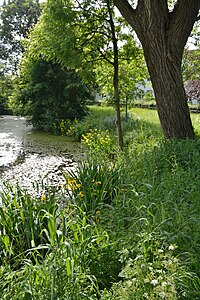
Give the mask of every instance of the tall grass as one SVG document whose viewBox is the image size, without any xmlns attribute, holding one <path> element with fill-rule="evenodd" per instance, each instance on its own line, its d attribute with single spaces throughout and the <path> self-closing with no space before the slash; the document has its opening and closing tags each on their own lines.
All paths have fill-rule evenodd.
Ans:
<svg viewBox="0 0 200 300">
<path fill-rule="evenodd" d="M 81 137 L 86 153 L 84 160 L 80 162 L 76 171 L 65 174 L 66 182 L 59 191 L 47 188 L 45 195 L 34 197 L 19 188 L 7 186 L 5 192 L 1 194 L 0 223 L 0 248 L 1 256 L 0 279 L 0 292 L 2 299 L 24 300 L 29 299 L 88 299 L 143 300 L 167 299 L 171 300 L 200 298 L 200 274 L 199 270 L 200 260 L 199 249 L 200 233 L 200 140 L 170 141 L 163 140 L 157 116 L 155 111 L 134 109 L 126 122 L 122 115 L 125 145 L 124 151 L 120 153 L 115 145 L 114 111 L 112 109 L 91 107 L 91 115 L 71 129 L 71 134 Z M 194 116 L 195 131 L 199 134 L 199 116 Z"/>
</svg>

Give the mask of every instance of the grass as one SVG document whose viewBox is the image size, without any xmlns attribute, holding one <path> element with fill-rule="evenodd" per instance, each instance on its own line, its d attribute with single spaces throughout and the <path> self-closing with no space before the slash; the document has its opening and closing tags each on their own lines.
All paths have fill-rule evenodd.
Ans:
<svg viewBox="0 0 200 300">
<path fill-rule="evenodd" d="M 199 270 L 200 260 L 199 250 L 200 238 L 200 140 L 163 141 L 156 110 L 130 109 L 128 122 L 122 116 L 125 145 L 124 152 L 118 152 L 115 145 L 116 135 L 114 124 L 114 111 L 110 108 L 90 107 L 91 113 L 81 124 L 76 124 L 71 132 L 76 137 L 83 133 L 83 147 L 87 150 L 84 161 L 80 162 L 76 172 L 65 174 L 66 182 L 59 190 L 48 187 L 45 195 L 35 198 L 19 188 L 7 187 L 1 197 L 0 230 L 0 248 L 1 256 L 0 279 L 0 289 L 1 299 L 17 300 L 34 299 L 71 299 L 75 300 L 88 299 L 142 300 L 148 299 L 187 300 L 200 298 L 200 274 Z M 200 116 L 192 115 L 195 132 L 200 133 Z"/>
</svg>

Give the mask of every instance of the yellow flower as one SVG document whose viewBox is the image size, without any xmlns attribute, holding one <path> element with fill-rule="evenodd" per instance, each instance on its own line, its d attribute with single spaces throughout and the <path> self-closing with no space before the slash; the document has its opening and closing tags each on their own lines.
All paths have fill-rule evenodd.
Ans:
<svg viewBox="0 0 200 300">
<path fill-rule="evenodd" d="M 46 195 L 42 194 L 41 199 L 42 201 L 46 201 L 47 200 Z"/>
<path fill-rule="evenodd" d="M 81 191 L 77 194 L 81 197 L 79 198 L 83 198 L 84 197 L 84 193 Z"/>
<path fill-rule="evenodd" d="M 98 186 L 102 185 L 101 184 L 101 183 L 102 182 L 98 181 L 94 183 Z"/>
<path fill-rule="evenodd" d="M 75 184 L 76 182 L 76 180 L 71 178 L 68 178 L 68 184 L 71 185 Z"/>
</svg>

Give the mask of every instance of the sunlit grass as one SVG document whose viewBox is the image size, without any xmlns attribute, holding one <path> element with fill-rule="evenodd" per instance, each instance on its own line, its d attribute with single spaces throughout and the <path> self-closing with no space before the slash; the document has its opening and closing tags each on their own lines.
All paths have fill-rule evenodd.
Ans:
<svg viewBox="0 0 200 300">
<path fill-rule="evenodd" d="M 192 121 L 194 128 L 200 136 L 200 114 L 198 114 L 192 113 L 191 116 Z"/>
<path fill-rule="evenodd" d="M 149 122 L 155 123 L 155 124 L 159 123 L 159 120 L 157 110 L 153 109 L 155 110 L 148 109 L 136 108 L 132 108 L 131 110 L 130 108 L 130 113 L 136 114 L 138 116 L 142 118 L 142 120 Z"/>
</svg>

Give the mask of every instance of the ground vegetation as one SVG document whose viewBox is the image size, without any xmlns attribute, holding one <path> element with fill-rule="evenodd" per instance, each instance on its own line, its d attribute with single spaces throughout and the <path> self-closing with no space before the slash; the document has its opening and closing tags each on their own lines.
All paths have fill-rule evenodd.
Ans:
<svg viewBox="0 0 200 300">
<path fill-rule="evenodd" d="M 85 158 L 80 161 L 76 172 L 65 173 L 65 183 L 61 186 L 48 186 L 43 193 L 33 196 L 19 187 L 15 187 L 5 184 L 4 190 L 1 194 L 0 221 L 0 250 L 1 256 L 0 279 L 0 291 L 2 299 L 16 300 L 29 299 L 125 299 L 129 300 L 136 299 L 166 299 L 175 300 L 196 299 L 200 298 L 199 249 L 199 165 L 200 161 L 199 148 L 199 140 L 164 140 L 156 110 L 132 109 L 128 121 L 123 121 L 123 129 L 125 133 L 125 152 L 116 152 L 116 134 L 113 122 L 115 116 L 113 108 L 90 107 L 90 114 L 80 123 L 71 124 L 71 135 L 82 128 L 82 145 L 86 152 Z M 198 115 L 192 115 L 196 136 L 200 134 Z"/>
</svg>

